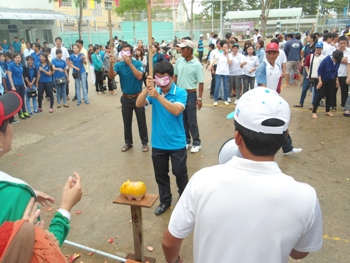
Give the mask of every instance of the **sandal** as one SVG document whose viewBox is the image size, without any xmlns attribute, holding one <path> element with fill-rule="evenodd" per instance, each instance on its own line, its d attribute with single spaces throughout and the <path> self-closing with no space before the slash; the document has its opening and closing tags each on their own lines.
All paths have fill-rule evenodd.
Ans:
<svg viewBox="0 0 350 263">
<path fill-rule="evenodd" d="M 67 108 L 70 106 L 66 104 L 62 105 Z"/>
<path fill-rule="evenodd" d="M 327 116 L 334 117 L 334 113 L 333 115 L 331 112 L 327 112 L 325 113 Z"/>
<path fill-rule="evenodd" d="M 61 108 L 61 105 L 59 104 L 58 103 L 57 108 Z"/>
<path fill-rule="evenodd" d="M 134 146 L 130 144 L 125 144 L 121 149 L 122 152 L 126 152 L 127 151 Z"/>
<path fill-rule="evenodd" d="M 299 107 L 297 108 L 303 107 L 303 104 L 296 104 L 298 105 L 293 105 L 293 107 Z"/>
<path fill-rule="evenodd" d="M 146 144 L 145 143 L 142 147 L 142 151 L 144 152 L 148 152 L 149 150 L 149 146 Z"/>
<path fill-rule="evenodd" d="M 313 113 L 312 116 L 312 118 L 317 119 L 318 119 L 318 117 L 316 113 Z"/>
</svg>

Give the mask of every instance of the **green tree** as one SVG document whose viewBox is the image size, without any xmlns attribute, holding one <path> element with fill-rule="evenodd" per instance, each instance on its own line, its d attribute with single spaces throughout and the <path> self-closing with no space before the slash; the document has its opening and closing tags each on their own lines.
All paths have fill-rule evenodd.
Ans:
<svg viewBox="0 0 350 263">
<path fill-rule="evenodd" d="M 79 15 L 77 19 L 78 23 L 78 30 L 79 38 L 82 39 L 82 24 L 83 14 L 83 10 L 87 5 L 87 1 L 89 0 L 73 0 L 75 7 L 79 9 Z M 50 4 L 51 3 L 54 2 L 52 1 L 58 2 L 58 0 L 48 0 Z M 95 0 L 95 2 L 100 3 L 101 3 L 101 0 Z M 67 0 L 62 0 L 62 2 L 67 2 Z"/>
<path fill-rule="evenodd" d="M 147 0 L 120 0 L 119 2 L 119 6 L 118 6 L 114 8 L 114 12 L 121 16 L 125 16 L 125 15 L 130 13 L 133 24 L 133 31 L 134 43 L 136 43 L 136 31 L 135 24 L 136 16 L 144 10 L 147 10 Z"/>
</svg>

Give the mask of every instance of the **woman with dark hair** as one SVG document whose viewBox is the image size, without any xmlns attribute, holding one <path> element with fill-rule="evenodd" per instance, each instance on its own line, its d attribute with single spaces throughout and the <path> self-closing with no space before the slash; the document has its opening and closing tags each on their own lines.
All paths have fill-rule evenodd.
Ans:
<svg viewBox="0 0 350 263">
<path fill-rule="evenodd" d="M 42 113 L 42 102 L 44 90 L 46 95 L 50 100 L 50 108 L 49 113 L 53 113 L 53 106 L 54 102 L 53 91 L 53 80 L 52 82 L 53 69 L 47 55 L 41 52 L 40 57 L 40 62 L 37 66 L 38 75 L 36 83 L 38 88 L 38 111 Z"/>
<path fill-rule="evenodd" d="M 113 91 L 117 87 L 114 79 L 109 78 L 108 73 L 110 66 L 110 55 L 113 55 L 113 51 L 110 45 L 106 45 L 105 47 L 106 51 L 104 57 L 103 63 L 103 67 L 104 71 L 103 78 L 104 79 L 107 77 L 108 82 L 107 80 L 108 90 L 111 95 L 117 94 Z"/>
<path fill-rule="evenodd" d="M 256 56 L 258 57 L 259 63 L 262 63 L 265 57 L 264 42 L 262 39 L 259 39 L 256 44 Z"/>
<path fill-rule="evenodd" d="M 134 56 L 135 59 L 141 61 L 144 68 L 147 66 L 147 57 L 146 57 L 142 48 L 136 48 Z"/>
<path fill-rule="evenodd" d="M 83 93 L 83 98 L 86 104 L 89 104 L 87 89 L 87 84 L 86 77 L 87 79 L 86 71 L 84 65 L 88 63 L 87 62 L 85 56 L 81 53 L 79 53 L 79 48 L 76 44 L 74 45 L 73 46 L 73 54 L 70 55 L 70 60 L 71 66 L 73 69 L 73 74 L 75 74 L 74 81 L 75 79 L 75 85 L 77 97 L 77 106 L 81 106 L 81 89 Z"/>
<path fill-rule="evenodd" d="M 242 68 L 243 72 L 243 93 L 247 92 L 249 89 L 253 89 L 255 85 L 255 72 L 259 64 L 259 60 L 258 59 L 255 55 L 254 46 L 250 45 L 246 47 L 246 49 L 247 55 L 243 56 L 240 66 Z"/>
<path fill-rule="evenodd" d="M 158 63 L 165 60 L 163 53 L 161 52 L 160 51 L 159 43 L 158 42 L 154 42 L 152 45 L 151 49 L 150 51 L 152 55 L 153 67 Z M 149 68 L 148 57 L 147 55 L 147 61 L 146 72 L 145 70 L 147 77 L 149 73 Z"/>
<path fill-rule="evenodd" d="M 91 44 L 89 44 L 88 47 L 87 56 L 89 57 L 87 58 L 89 62 L 89 75 L 91 75 L 91 79 L 92 83 L 95 83 L 96 79 L 95 76 L 94 69 L 92 61 L 92 57 L 91 57 L 94 52 L 93 51 L 93 47 L 95 47 Z"/>
<path fill-rule="evenodd" d="M 25 84 L 23 76 L 23 66 L 21 62 L 21 55 L 18 53 L 14 53 L 13 56 L 14 61 L 8 65 L 8 77 L 10 85 L 10 86 L 14 92 L 15 90 L 21 97 L 23 101 L 22 108 L 18 113 L 20 119 L 23 119 L 30 118 L 30 116 L 26 111 L 25 102 L 24 104 L 25 92 Z"/>
<path fill-rule="evenodd" d="M 61 108 L 61 97 L 63 100 L 63 106 L 65 107 L 69 107 L 66 103 L 66 86 L 69 82 L 69 78 L 68 74 L 66 70 L 67 65 L 65 60 L 62 59 L 62 54 L 63 54 L 61 49 L 56 49 L 56 58 L 52 60 L 54 75 L 55 86 L 57 91 L 57 104 L 58 102 L 57 108 Z"/>
<path fill-rule="evenodd" d="M 247 55 L 247 48 L 250 46 L 252 46 L 252 42 L 250 40 L 246 40 L 248 41 L 245 41 L 242 53 L 243 55 Z"/>
<path fill-rule="evenodd" d="M 93 48 L 93 54 L 91 55 L 91 59 L 93 64 L 95 76 L 95 85 L 97 94 L 100 95 L 102 91 L 103 93 L 105 90 L 103 87 L 103 79 L 102 75 L 103 69 L 103 64 L 102 60 L 100 56 L 100 47 L 99 45 L 95 45 Z"/>
</svg>

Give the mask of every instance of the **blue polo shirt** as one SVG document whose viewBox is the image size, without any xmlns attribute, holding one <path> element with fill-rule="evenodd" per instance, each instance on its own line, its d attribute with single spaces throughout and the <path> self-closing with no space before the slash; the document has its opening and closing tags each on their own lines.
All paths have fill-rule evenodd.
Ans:
<svg viewBox="0 0 350 263">
<path fill-rule="evenodd" d="M 66 66 L 67 66 L 66 62 L 62 59 L 58 60 L 56 57 L 55 59 L 53 59 L 51 63 L 57 68 L 59 68 L 65 70 Z M 54 78 L 59 78 L 66 77 L 65 72 L 55 71 L 54 76 Z"/>
<path fill-rule="evenodd" d="M 198 51 L 204 51 L 204 44 L 202 39 L 200 38 L 198 41 Z"/>
<path fill-rule="evenodd" d="M 186 136 L 184 128 L 183 117 L 183 113 L 180 113 L 177 117 L 165 109 L 165 107 L 155 98 L 147 96 L 147 102 L 152 105 L 152 133 L 151 140 L 153 149 L 154 148 L 165 150 L 177 150 L 182 149 L 186 147 Z M 160 88 L 157 88 L 158 93 L 163 96 L 169 101 L 173 103 L 181 104 L 185 108 L 186 103 L 187 99 L 187 92 L 183 89 L 177 86 L 173 83 L 168 93 L 164 96 Z"/>
<path fill-rule="evenodd" d="M 31 55 L 32 56 L 34 61 L 33 64 L 33 65 L 37 66 L 40 62 L 40 60 L 41 50 L 37 55 L 34 51 Z"/>
<path fill-rule="evenodd" d="M 23 78 L 23 66 L 20 62 L 17 66 L 17 64 L 13 62 L 8 65 L 8 71 L 10 71 L 12 72 L 12 76 L 13 84 L 16 85 L 24 85 Z"/>
<path fill-rule="evenodd" d="M 80 54 L 76 55 L 75 54 L 71 54 L 70 56 L 70 60 L 73 64 L 74 66 L 79 68 L 81 70 L 78 72 L 82 73 L 86 72 L 83 61 L 82 60 L 82 56 L 84 55 Z M 73 71 L 73 72 L 77 72 L 74 68 Z"/>
<path fill-rule="evenodd" d="M 3 85 L 2 84 L 2 78 L 6 78 L 6 76 L 2 68 L 0 66 L 0 95 L 3 95 L 5 90 Z"/>
<path fill-rule="evenodd" d="M 2 71 L 6 72 L 7 68 L 6 62 L 2 61 L 0 61 L 0 67 L 4 70 Z"/>
<path fill-rule="evenodd" d="M 134 75 L 132 71 L 128 65 L 123 61 L 119 62 L 117 62 L 114 66 L 114 70 L 118 75 L 119 73 L 121 89 L 123 93 L 126 94 L 130 95 L 138 93 L 142 91 L 142 80 L 138 80 Z M 135 60 L 131 60 L 132 63 L 137 70 L 144 73 L 144 69 L 141 61 Z"/>
<path fill-rule="evenodd" d="M 37 66 L 38 73 L 39 71 L 40 73 L 40 77 L 39 82 L 45 83 L 52 82 L 52 76 L 50 75 L 45 74 L 45 73 L 40 71 L 40 67 L 44 69 L 44 70 L 48 72 L 53 69 L 52 68 L 51 69 L 47 63 L 44 67 L 40 62 Z"/>
<path fill-rule="evenodd" d="M 2 42 L 1 46 L 2 45 L 4 52 L 8 52 L 10 47 L 10 45 L 8 44 L 3 44 Z"/>
<path fill-rule="evenodd" d="M 20 53 L 21 51 L 21 42 L 17 41 L 19 42 L 15 42 L 15 40 L 12 44 L 13 47 L 15 52 Z"/>
</svg>

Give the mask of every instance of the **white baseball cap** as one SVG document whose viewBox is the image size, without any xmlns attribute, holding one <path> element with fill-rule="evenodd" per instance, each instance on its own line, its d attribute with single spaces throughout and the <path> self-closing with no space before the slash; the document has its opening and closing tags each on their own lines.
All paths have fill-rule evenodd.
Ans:
<svg viewBox="0 0 350 263">
<path fill-rule="evenodd" d="M 234 113 L 230 113 L 226 118 L 234 118 L 239 124 L 248 129 L 259 133 L 270 134 L 281 134 L 288 129 L 290 118 L 290 108 L 288 103 L 275 91 L 265 87 L 256 87 L 242 95 L 238 102 Z M 274 127 L 264 125 L 263 122 L 270 119 L 278 119 L 284 122 L 284 124 L 280 126 Z"/>
<path fill-rule="evenodd" d="M 185 41 L 179 44 L 176 45 L 181 48 L 185 47 L 189 47 L 193 49 L 195 49 L 195 47 L 194 43 L 190 40 L 185 40 Z"/>
<path fill-rule="evenodd" d="M 200 33 L 199 37 L 203 37 L 205 35 L 201 34 Z"/>
</svg>

